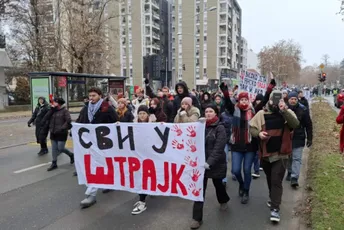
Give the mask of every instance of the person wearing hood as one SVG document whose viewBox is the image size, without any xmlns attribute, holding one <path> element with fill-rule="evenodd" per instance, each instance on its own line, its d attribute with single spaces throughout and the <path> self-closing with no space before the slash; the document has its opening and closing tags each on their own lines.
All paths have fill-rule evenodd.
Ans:
<svg viewBox="0 0 344 230">
<path fill-rule="evenodd" d="M 173 104 L 169 95 L 169 90 L 167 87 L 163 87 L 162 91 L 160 92 L 156 95 L 153 91 L 149 84 L 149 80 L 147 79 L 145 79 L 146 91 L 147 96 L 148 96 L 153 99 L 156 98 L 158 98 L 160 102 L 159 103 L 159 107 L 161 107 L 163 111 L 163 112 L 166 116 L 167 117 L 165 122 L 172 123 L 174 118 L 172 114 L 173 112 Z M 159 120 L 158 116 L 157 119 Z"/>
<path fill-rule="evenodd" d="M 289 159 L 288 172 L 287 177 L 287 181 L 291 181 L 291 186 L 295 188 L 299 186 L 298 181 L 299 176 L 302 163 L 302 155 L 305 144 L 308 148 L 312 146 L 313 132 L 313 127 L 312 122 L 308 108 L 300 103 L 298 99 L 298 94 L 295 92 L 290 92 L 288 96 L 289 100 L 288 101 L 288 106 L 296 115 L 301 124 L 298 127 L 294 129 L 293 138 L 293 148 L 292 155 Z"/>
<path fill-rule="evenodd" d="M 205 113 L 205 108 L 206 110 L 207 106 L 212 104 L 213 103 L 212 100 L 210 93 L 206 92 L 202 95 L 201 104 L 201 117 L 204 117 Z"/>
<path fill-rule="evenodd" d="M 280 207 L 283 190 L 282 182 L 286 170 L 288 159 L 292 152 L 292 130 L 299 126 L 299 121 L 293 111 L 289 109 L 282 98 L 282 91 L 276 90 L 271 93 L 269 101 L 264 110 L 259 111 L 249 122 L 250 133 L 255 137 L 259 138 L 259 151 L 262 167 L 266 175 L 269 192 L 269 196 L 270 200 L 266 203 L 270 209 L 270 221 L 279 223 L 280 219 Z"/>
<path fill-rule="evenodd" d="M 180 109 L 182 100 L 186 97 L 190 97 L 192 100 L 192 105 L 199 109 L 201 109 L 200 104 L 197 98 L 190 93 L 189 92 L 188 88 L 185 82 L 181 82 L 177 83 L 175 88 L 176 94 L 176 95 L 173 102 L 173 108 L 172 117 L 176 117 L 178 110 Z"/>
<path fill-rule="evenodd" d="M 48 153 L 47 142 L 46 137 L 47 139 L 47 134 L 40 137 L 41 125 L 42 120 L 49 110 L 49 105 L 44 97 L 40 97 L 39 96 L 37 105 L 33 113 L 31 118 L 28 122 L 28 127 L 31 127 L 32 122 L 36 127 L 35 130 L 35 135 L 37 143 L 40 144 L 41 149 L 38 153 L 39 156 L 43 155 Z"/>
<path fill-rule="evenodd" d="M 50 110 L 43 119 L 42 124 L 47 124 L 49 129 L 52 148 L 52 163 L 46 171 L 51 171 L 58 168 L 57 163 L 57 158 L 60 153 L 64 153 L 70 157 L 70 164 L 74 164 L 74 154 L 64 147 L 66 143 L 68 136 L 68 131 L 71 127 L 71 117 L 69 112 L 66 108 L 65 104 L 65 100 L 62 98 L 55 98 L 51 106 Z"/>
<path fill-rule="evenodd" d="M 207 187 L 208 179 L 212 179 L 216 192 L 217 201 L 220 205 L 220 210 L 225 212 L 228 208 L 227 204 L 230 199 L 226 191 L 226 186 L 221 182 L 226 175 L 227 170 L 226 155 L 224 151 L 225 146 L 227 141 L 225 128 L 219 119 L 219 112 L 216 106 L 209 104 L 205 110 L 206 127 L 205 130 L 205 157 L 206 161 L 205 166 L 205 173 L 203 183 L 203 195 L 204 199 Z M 193 209 L 193 219 L 190 228 L 193 229 L 199 229 L 203 222 L 203 210 L 204 202 L 194 202 Z"/>
<path fill-rule="evenodd" d="M 255 113 L 254 109 L 252 105 L 249 100 L 249 96 L 247 92 L 242 92 L 238 94 L 238 102 L 234 105 L 229 97 L 228 88 L 225 83 L 221 83 L 220 88 L 223 92 L 226 103 L 226 107 L 228 111 L 232 114 L 233 118 L 232 127 L 231 141 L 232 159 L 232 172 L 235 176 L 239 184 L 239 195 L 241 198 L 241 204 L 247 204 L 249 200 L 249 193 L 251 181 L 252 179 L 251 174 L 251 170 L 255 155 L 258 149 L 258 144 L 257 139 L 252 137 L 249 131 L 249 125 L 250 120 L 254 117 Z M 242 176 L 242 167 L 244 172 L 244 179 Z"/>
<path fill-rule="evenodd" d="M 197 122 L 200 117 L 200 113 L 199 109 L 192 104 L 192 99 L 189 97 L 184 97 L 181 103 L 180 109 L 178 111 L 176 116 L 174 120 L 174 123 L 182 123 Z"/>
</svg>

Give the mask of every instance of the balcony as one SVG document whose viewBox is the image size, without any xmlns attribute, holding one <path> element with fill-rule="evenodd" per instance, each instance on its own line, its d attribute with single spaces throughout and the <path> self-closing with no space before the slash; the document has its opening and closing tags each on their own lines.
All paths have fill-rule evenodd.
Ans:
<svg viewBox="0 0 344 230">
<path fill-rule="evenodd" d="M 160 24 L 156 22 L 152 22 L 154 23 L 152 24 L 153 28 L 160 30 Z"/>
<path fill-rule="evenodd" d="M 160 40 L 160 35 L 157 33 L 153 32 L 152 35 L 153 38 L 155 39 Z"/>
<path fill-rule="evenodd" d="M 226 40 L 222 40 L 220 41 L 219 42 L 219 46 L 223 47 L 221 46 L 227 46 L 227 44 Z"/>
<path fill-rule="evenodd" d="M 220 24 L 227 24 L 227 20 L 225 18 L 221 18 L 220 21 L 219 25 Z"/>
<path fill-rule="evenodd" d="M 152 15 L 154 16 L 152 17 L 158 20 L 160 20 L 160 14 L 156 12 L 153 11 Z"/>
<path fill-rule="evenodd" d="M 158 43 L 152 43 L 152 47 L 155 49 L 160 50 L 160 44 Z"/>
<path fill-rule="evenodd" d="M 226 29 L 220 29 L 219 32 L 220 35 L 226 35 L 227 33 Z"/>
</svg>

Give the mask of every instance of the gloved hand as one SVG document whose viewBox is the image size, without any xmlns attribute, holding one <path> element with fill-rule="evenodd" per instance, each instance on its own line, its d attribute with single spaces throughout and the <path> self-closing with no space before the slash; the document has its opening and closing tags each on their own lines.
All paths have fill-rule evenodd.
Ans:
<svg viewBox="0 0 344 230">
<path fill-rule="evenodd" d="M 145 85 L 149 85 L 149 81 L 146 77 L 144 81 Z"/>
<path fill-rule="evenodd" d="M 179 115 L 182 116 L 183 116 L 187 115 L 186 111 L 182 110 L 184 111 L 180 111 Z"/>
<path fill-rule="evenodd" d="M 28 127 L 31 127 L 31 123 L 28 122 L 27 126 L 28 124 Z"/>
<path fill-rule="evenodd" d="M 207 163 L 205 163 L 204 167 L 206 170 L 210 170 L 210 165 Z"/>
<path fill-rule="evenodd" d="M 227 87 L 226 83 L 222 82 L 220 85 L 220 88 L 222 92 L 227 92 L 228 90 L 228 85 Z"/>
<path fill-rule="evenodd" d="M 309 148 L 312 146 L 312 141 L 307 140 L 306 146 Z"/>
</svg>

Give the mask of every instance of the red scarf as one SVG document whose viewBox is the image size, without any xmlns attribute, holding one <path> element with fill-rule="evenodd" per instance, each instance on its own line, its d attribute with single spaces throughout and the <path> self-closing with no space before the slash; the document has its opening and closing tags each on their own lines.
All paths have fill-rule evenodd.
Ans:
<svg viewBox="0 0 344 230">
<path fill-rule="evenodd" d="M 206 122 L 206 127 L 208 127 L 218 121 L 220 119 L 216 116 L 211 119 L 207 119 Z"/>
</svg>

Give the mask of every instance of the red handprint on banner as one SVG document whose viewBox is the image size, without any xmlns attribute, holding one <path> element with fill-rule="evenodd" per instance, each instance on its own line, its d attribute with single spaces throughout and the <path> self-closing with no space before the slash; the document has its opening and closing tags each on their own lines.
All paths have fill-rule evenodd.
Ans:
<svg viewBox="0 0 344 230">
<path fill-rule="evenodd" d="M 178 148 L 176 149 L 180 150 L 184 149 L 184 143 L 183 145 L 184 140 L 182 140 L 182 143 L 180 143 L 176 140 L 173 140 L 172 142 L 172 146 L 174 149 Z"/>
<path fill-rule="evenodd" d="M 196 137 L 196 130 L 195 132 L 196 127 L 194 126 L 189 126 L 187 129 L 188 133 L 189 132 L 188 136 L 191 137 Z"/>
<path fill-rule="evenodd" d="M 181 136 L 183 133 L 183 132 L 179 125 L 174 125 L 172 130 L 170 131 L 176 132 L 177 136 Z"/>
<path fill-rule="evenodd" d="M 192 181 L 197 182 L 201 174 L 200 173 L 197 169 L 194 169 L 193 171 L 192 178 L 191 176 Z"/>
<path fill-rule="evenodd" d="M 192 140 L 188 140 L 187 145 L 189 147 L 188 151 L 192 152 L 193 153 L 197 151 L 196 144 L 196 142 Z"/>
<path fill-rule="evenodd" d="M 198 159 L 197 156 L 193 162 L 192 158 L 189 156 L 187 156 L 184 158 L 186 165 L 193 167 L 197 167 L 198 163 L 197 162 Z"/>
<path fill-rule="evenodd" d="M 190 190 L 192 194 L 197 197 L 200 195 L 200 191 L 203 189 L 199 188 L 198 190 L 195 183 L 193 183 L 189 185 L 189 192 Z"/>
</svg>

